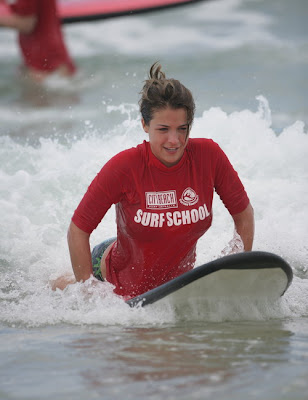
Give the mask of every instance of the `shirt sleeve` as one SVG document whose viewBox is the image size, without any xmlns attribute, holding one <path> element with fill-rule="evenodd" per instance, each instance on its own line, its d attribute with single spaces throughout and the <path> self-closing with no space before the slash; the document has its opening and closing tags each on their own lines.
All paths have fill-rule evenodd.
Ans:
<svg viewBox="0 0 308 400">
<path fill-rule="evenodd" d="M 126 167 L 127 163 L 123 162 L 125 158 L 124 154 L 119 153 L 105 164 L 104 166 L 96 176 L 90 185 L 73 215 L 72 220 L 80 229 L 90 234 L 98 225 L 110 207 L 120 201 L 124 192 L 124 187 L 127 181 L 129 174 Z"/>
<path fill-rule="evenodd" d="M 36 15 L 38 11 L 38 1 L 40 0 L 17 0 L 17 1 L 11 4 L 10 7 L 13 12 L 21 16 L 25 16 Z"/>
<path fill-rule="evenodd" d="M 221 148 L 215 143 L 216 147 L 217 157 L 216 164 L 214 186 L 215 184 L 215 190 L 220 197 L 225 206 L 228 210 L 231 215 L 239 213 L 245 210 L 249 203 L 249 199 L 246 192 L 244 187 L 237 173 L 234 169 L 228 158 Z"/>
</svg>

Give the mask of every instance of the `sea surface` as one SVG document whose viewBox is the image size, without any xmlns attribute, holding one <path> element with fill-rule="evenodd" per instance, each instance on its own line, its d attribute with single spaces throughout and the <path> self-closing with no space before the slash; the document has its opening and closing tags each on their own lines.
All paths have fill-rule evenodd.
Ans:
<svg viewBox="0 0 308 400">
<path fill-rule="evenodd" d="M 18 75 L 20 59 L 15 32 L 0 28 L 0 34 L 0 342 L 0 399 L 17 400 L 69 399 L 234 400 L 260 399 L 273 400 L 306 400 L 308 391 L 308 184 L 308 100 L 308 1 L 302 0 L 212 0 L 168 10 L 64 27 L 67 45 L 80 71 L 72 83 L 52 76 L 41 89 L 26 84 Z M 92 179 L 108 159 L 121 150 L 134 146 L 147 138 L 141 128 L 138 106 L 139 93 L 152 63 L 159 60 L 168 76 L 181 80 L 194 94 L 197 110 L 191 136 L 211 138 L 220 144 L 237 170 L 247 190 L 255 211 L 256 227 L 254 249 L 278 254 L 292 266 L 294 277 L 292 285 L 280 300 L 260 306 L 259 302 L 223 303 L 185 317 L 169 307 L 130 308 L 112 292 L 112 287 L 106 284 L 95 290 L 90 284 L 70 286 L 66 291 L 51 291 L 49 281 L 71 270 L 66 235 L 71 216 Z M 233 236 L 232 220 L 216 195 L 214 199 L 214 217 L 212 229 L 198 242 L 197 265 L 219 258 Z M 91 237 L 91 246 L 117 233 L 113 207 Z"/>
</svg>

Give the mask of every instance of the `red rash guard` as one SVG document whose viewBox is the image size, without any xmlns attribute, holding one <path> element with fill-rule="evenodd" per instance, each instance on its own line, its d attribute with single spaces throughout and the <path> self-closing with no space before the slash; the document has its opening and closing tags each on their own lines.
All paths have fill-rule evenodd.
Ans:
<svg viewBox="0 0 308 400">
<path fill-rule="evenodd" d="M 107 280 L 115 286 L 115 293 L 128 297 L 132 297 L 158 286 L 193 268 L 196 257 L 196 242 L 210 227 L 212 220 L 212 203 L 214 190 L 218 193 L 231 215 L 242 212 L 249 205 L 249 200 L 242 184 L 225 154 L 216 143 L 209 139 L 189 139 L 183 156 L 177 165 L 167 168 L 152 154 L 149 143 L 145 141 L 136 147 L 121 152 L 108 161 L 94 179 L 74 214 L 72 220 L 83 231 L 90 233 L 96 228 L 112 204 L 116 204 L 117 239 L 106 260 L 107 272 Z"/>
<path fill-rule="evenodd" d="M 66 65 L 71 73 L 75 73 L 75 67 L 69 55 L 63 40 L 60 23 L 57 13 L 56 4 L 55 0 L 16 0 L 10 7 L 12 12 L 20 16 L 30 16 L 35 15 L 37 18 L 37 23 L 33 32 L 27 34 L 19 33 L 19 43 L 23 56 L 25 65 L 29 68 L 35 69 L 40 71 L 51 72 L 55 71 L 60 65 Z"/>
</svg>

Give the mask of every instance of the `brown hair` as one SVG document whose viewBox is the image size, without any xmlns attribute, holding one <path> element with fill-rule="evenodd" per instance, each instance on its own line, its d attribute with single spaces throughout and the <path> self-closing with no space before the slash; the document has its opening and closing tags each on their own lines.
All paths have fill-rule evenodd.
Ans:
<svg viewBox="0 0 308 400">
<path fill-rule="evenodd" d="M 173 79 L 167 79 L 165 75 L 161 70 L 161 65 L 157 62 L 151 66 L 148 80 L 146 80 L 142 90 L 140 93 L 141 97 L 139 101 L 140 111 L 146 125 L 149 125 L 155 111 L 169 107 L 173 109 L 185 108 L 187 112 L 187 122 L 190 129 L 193 122 L 195 109 L 195 105 L 191 91 L 189 90 L 177 80 Z"/>
</svg>

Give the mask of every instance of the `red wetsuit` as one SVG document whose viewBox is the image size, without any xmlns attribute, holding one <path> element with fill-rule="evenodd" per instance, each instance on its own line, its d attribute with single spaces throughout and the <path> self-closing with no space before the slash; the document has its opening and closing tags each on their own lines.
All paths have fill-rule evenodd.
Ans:
<svg viewBox="0 0 308 400">
<path fill-rule="evenodd" d="M 71 73 L 75 73 L 75 67 L 68 53 L 63 39 L 60 22 L 57 15 L 56 0 L 16 0 L 10 7 L 12 12 L 20 16 L 29 16 L 34 15 L 38 18 L 34 31 L 29 34 L 19 33 L 19 43 L 23 56 L 25 65 L 29 68 L 41 71 L 52 72 L 62 65 L 66 65 Z"/>
<path fill-rule="evenodd" d="M 241 212 L 248 206 L 249 200 L 242 184 L 225 154 L 216 143 L 209 139 L 190 139 L 181 159 L 177 165 L 170 167 L 163 165 L 152 153 L 148 141 L 135 147 L 121 152 L 108 161 L 94 179 L 74 214 L 72 220 L 83 231 L 90 233 L 95 229 L 112 204 L 116 204 L 117 240 L 106 260 L 106 276 L 108 281 L 115 285 L 115 293 L 130 297 L 143 293 L 193 268 L 196 256 L 196 242 L 210 227 L 212 219 L 212 203 L 214 190 L 218 193 L 231 215 Z"/>
</svg>

